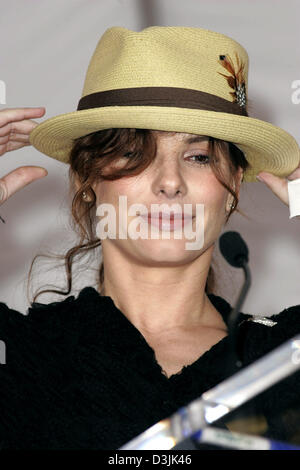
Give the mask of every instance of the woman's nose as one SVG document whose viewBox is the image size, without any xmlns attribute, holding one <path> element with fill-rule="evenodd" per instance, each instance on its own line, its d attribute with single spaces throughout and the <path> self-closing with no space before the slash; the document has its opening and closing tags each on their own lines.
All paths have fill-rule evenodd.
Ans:
<svg viewBox="0 0 300 470">
<path fill-rule="evenodd" d="M 186 190 L 186 186 L 178 164 L 178 163 L 174 161 L 170 163 L 170 161 L 167 161 L 158 163 L 158 167 L 154 173 L 154 178 L 152 183 L 152 187 L 153 191 L 156 195 L 164 194 L 167 198 L 173 198 L 179 194 L 183 195 Z"/>
</svg>

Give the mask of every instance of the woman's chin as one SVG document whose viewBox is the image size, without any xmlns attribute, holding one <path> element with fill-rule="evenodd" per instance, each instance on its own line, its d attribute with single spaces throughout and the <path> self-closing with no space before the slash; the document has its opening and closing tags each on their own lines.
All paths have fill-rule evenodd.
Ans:
<svg viewBox="0 0 300 470">
<path fill-rule="evenodd" d="M 199 256 L 199 251 L 195 250 L 188 250 L 186 247 L 186 243 L 189 243 L 189 240 L 169 240 L 134 240 L 135 245 L 134 249 L 135 253 L 139 253 L 143 258 L 161 263 L 176 262 L 181 262 L 183 263 L 196 257 Z"/>
</svg>

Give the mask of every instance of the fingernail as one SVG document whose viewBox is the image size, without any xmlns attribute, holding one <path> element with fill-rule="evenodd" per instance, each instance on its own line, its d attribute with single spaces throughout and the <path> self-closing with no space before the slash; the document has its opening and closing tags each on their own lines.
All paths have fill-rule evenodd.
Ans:
<svg viewBox="0 0 300 470">
<path fill-rule="evenodd" d="M 0 203 L 4 201 L 5 197 L 5 192 L 2 186 L 0 184 Z"/>
<path fill-rule="evenodd" d="M 257 177 L 255 178 L 261 182 L 264 182 L 263 178 L 259 176 L 255 176 Z"/>
</svg>

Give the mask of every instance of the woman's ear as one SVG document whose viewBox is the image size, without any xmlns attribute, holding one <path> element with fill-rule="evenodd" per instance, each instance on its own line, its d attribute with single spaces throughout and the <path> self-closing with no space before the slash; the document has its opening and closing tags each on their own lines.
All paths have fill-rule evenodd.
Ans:
<svg viewBox="0 0 300 470">
<path fill-rule="evenodd" d="M 235 192 L 238 198 L 239 198 L 240 190 L 241 183 L 243 179 L 243 175 L 244 173 L 242 168 L 240 166 L 234 178 L 233 183 L 233 189 Z M 231 204 L 233 204 L 234 200 L 233 195 L 232 197 L 231 193 L 228 193 L 227 199 L 226 202 L 226 213 L 230 212 L 231 208 Z"/>
<path fill-rule="evenodd" d="M 237 174 L 235 178 L 235 190 L 238 197 L 239 197 L 240 191 L 240 187 L 243 180 L 244 172 L 243 168 L 241 167 L 239 167 Z"/>
<path fill-rule="evenodd" d="M 81 186 L 80 180 L 77 174 L 74 177 L 74 183 L 76 192 L 78 191 Z"/>
</svg>

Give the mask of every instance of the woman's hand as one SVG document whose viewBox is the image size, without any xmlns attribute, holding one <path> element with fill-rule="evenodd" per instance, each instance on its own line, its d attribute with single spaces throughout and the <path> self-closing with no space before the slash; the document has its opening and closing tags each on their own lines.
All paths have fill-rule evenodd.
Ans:
<svg viewBox="0 0 300 470">
<path fill-rule="evenodd" d="M 22 147 L 30 145 L 29 139 L 29 135 L 32 130 L 38 123 L 30 119 L 42 117 L 45 113 L 45 108 L 41 107 L 39 108 L 13 108 L 0 110 L 0 156 L 3 156 L 6 152 L 18 149 Z M 22 166 L 12 171 L 0 179 L 0 205 L 16 192 L 34 181 L 49 174 L 45 168 L 36 166 Z"/>
<path fill-rule="evenodd" d="M 292 173 L 285 178 L 279 177 L 267 172 L 261 172 L 258 174 L 259 180 L 266 184 L 277 197 L 285 204 L 289 207 L 288 185 L 288 181 L 291 181 L 300 178 L 300 164 Z"/>
</svg>

